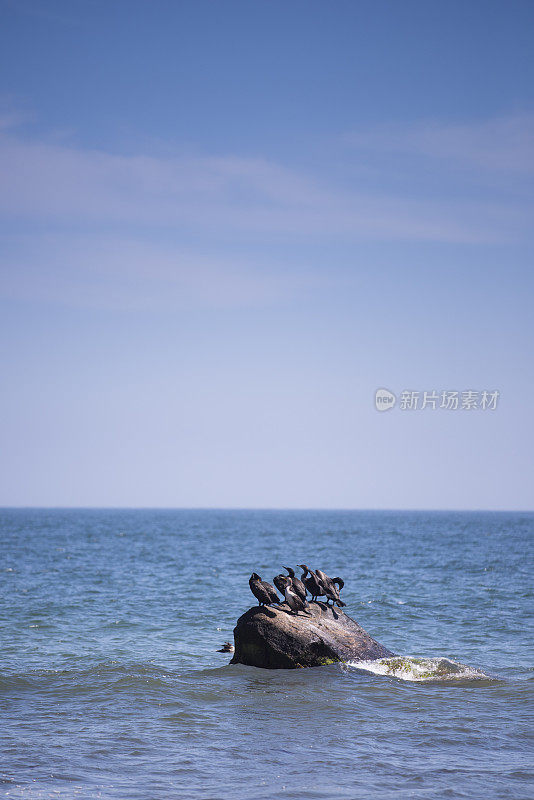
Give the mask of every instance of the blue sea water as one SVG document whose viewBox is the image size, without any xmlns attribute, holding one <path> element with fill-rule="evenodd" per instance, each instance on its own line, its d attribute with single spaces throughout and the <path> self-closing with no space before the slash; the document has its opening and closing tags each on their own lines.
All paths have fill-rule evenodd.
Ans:
<svg viewBox="0 0 534 800">
<path fill-rule="evenodd" d="M 533 513 L 126 510 L 1 510 L 0 515 L 0 619 L 2 660 L 0 666 L 0 793 L 11 798 L 118 798 L 122 800 L 322 798 L 477 798 L 534 798 L 532 704 L 534 692 L 532 552 L 534 525 Z M 247 585 L 252 570 L 270 580 L 285 565 L 304 562 L 345 578 L 346 611 L 393 652 L 451 666 L 448 674 L 424 681 L 416 668 L 393 675 L 371 664 L 334 665 L 305 670 L 270 671 L 228 664 L 230 656 L 216 651 L 229 638 L 238 616 L 255 603 Z"/>
</svg>

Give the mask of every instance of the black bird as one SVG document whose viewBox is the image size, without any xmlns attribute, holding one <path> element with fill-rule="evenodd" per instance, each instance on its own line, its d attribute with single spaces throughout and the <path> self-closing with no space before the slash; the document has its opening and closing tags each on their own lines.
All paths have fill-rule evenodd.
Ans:
<svg viewBox="0 0 534 800">
<path fill-rule="evenodd" d="M 285 599 L 292 612 L 297 615 L 299 611 L 306 611 L 306 602 L 301 599 L 295 592 L 292 585 L 291 577 L 279 576 L 284 583 L 284 593 Z"/>
<path fill-rule="evenodd" d="M 324 589 L 320 581 L 312 570 L 309 569 L 306 564 L 296 565 L 305 571 L 301 576 L 301 581 L 304 583 L 305 587 L 312 597 L 312 601 L 316 601 L 317 597 L 325 594 Z"/>
<path fill-rule="evenodd" d="M 280 600 L 274 587 L 267 582 L 263 581 L 259 575 L 253 572 L 249 580 L 249 585 L 252 592 L 259 602 L 259 606 L 275 603 L 279 604 Z"/>
<path fill-rule="evenodd" d="M 306 587 L 302 581 L 302 580 L 295 576 L 294 570 L 290 567 L 284 566 L 291 580 L 292 590 L 306 603 L 306 596 L 307 592 Z"/>
<path fill-rule="evenodd" d="M 324 588 L 327 600 L 331 600 L 341 607 L 347 605 L 342 601 L 340 599 L 339 592 L 337 587 L 333 580 L 321 570 L 316 570 L 315 573 L 321 582 Z"/>
<path fill-rule="evenodd" d="M 344 585 L 344 580 L 339 577 L 335 577 L 331 579 L 333 583 L 338 585 L 338 590 L 339 592 L 343 589 Z"/>
<path fill-rule="evenodd" d="M 286 576 L 279 574 L 273 578 L 273 583 L 277 590 L 283 595 L 285 590 L 285 586 Z"/>
</svg>

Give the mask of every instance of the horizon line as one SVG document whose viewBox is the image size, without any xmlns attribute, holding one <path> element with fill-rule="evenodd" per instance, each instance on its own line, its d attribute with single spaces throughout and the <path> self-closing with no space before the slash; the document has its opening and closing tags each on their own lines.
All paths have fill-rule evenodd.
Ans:
<svg viewBox="0 0 534 800">
<path fill-rule="evenodd" d="M 477 513 L 481 512 L 492 513 L 534 513 L 534 508 L 455 508 L 411 507 L 402 508 L 390 507 L 322 507 L 246 506 L 132 506 L 113 505 L 107 506 L 89 505 L 85 506 L 69 505 L 0 505 L 0 511 L 19 510 L 97 511 L 260 511 L 264 512 L 269 511 L 297 512 L 314 511 L 338 512 L 452 512 Z"/>
</svg>

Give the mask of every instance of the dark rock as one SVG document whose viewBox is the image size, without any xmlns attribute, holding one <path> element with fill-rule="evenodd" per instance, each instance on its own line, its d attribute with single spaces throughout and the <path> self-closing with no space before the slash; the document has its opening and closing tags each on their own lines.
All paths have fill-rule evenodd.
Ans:
<svg viewBox="0 0 534 800">
<path fill-rule="evenodd" d="M 395 655 L 376 641 L 354 620 L 339 609 L 320 603 L 312 602 L 307 607 L 307 613 L 291 614 L 285 603 L 277 607 L 253 607 L 240 617 L 234 630 L 235 652 L 231 662 L 271 669 L 286 669 L 317 666 L 348 660 L 372 660 Z"/>
</svg>

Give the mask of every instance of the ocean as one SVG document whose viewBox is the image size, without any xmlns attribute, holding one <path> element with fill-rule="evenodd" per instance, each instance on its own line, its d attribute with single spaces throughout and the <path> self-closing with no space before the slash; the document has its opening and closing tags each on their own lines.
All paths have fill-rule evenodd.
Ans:
<svg viewBox="0 0 534 800">
<path fill-rule="evenodd" d="M 5 509 L 0 511 L 0 620 L 2 660 L 0 666 L 0 794 L 13 798 L 118 798 L 122 800 L 238 800 L 307 799 L 471 798 L 523 800 L 534 797 L 533 725 L 534 667 L 532 627 L 534 599 L 532 581 L 534 513 L 477 512 L 148 510 L 61 510 Z M 253 570 L 270 581 L 283 567 L 303 562 L 344 578 L 345 611 L 386 647 L 403 657 L 396 663 L 348 663 L 301 670 L 270 671 L 228 663 L 232 655 L 216 652 L 231 636 L 237 618 L 255 603 L 247 582 Z"/>
</svg>

